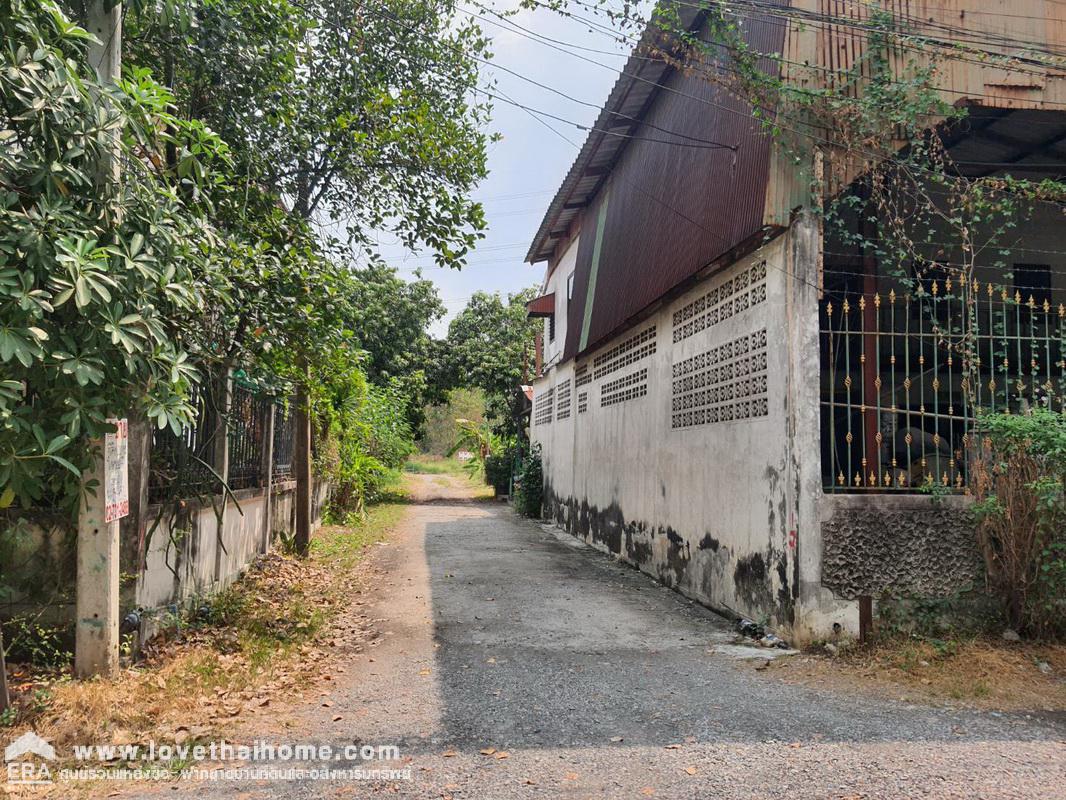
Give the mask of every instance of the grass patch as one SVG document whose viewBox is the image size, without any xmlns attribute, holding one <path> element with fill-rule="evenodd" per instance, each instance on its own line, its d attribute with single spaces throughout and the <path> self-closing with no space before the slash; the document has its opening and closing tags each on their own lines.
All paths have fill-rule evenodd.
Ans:
<svg viewBox="0 0 1066 800">
<path fill-rule="evenodd" d="M 0 747 L 31 725 L 56 746 L 59 753 L 69 753 L 70 744 L 94 742 L 127 743 L 189 739 L 214 735 L 239 718 L 267 714 L 273 697 L 305 687 L 309 666 L 315 662 L 318 646 L 332 636 L 331 622 L 351 601 L 359 566 L 371 546 L 385 539 L 404 514 L 402 497 L 397 491 L 386 501 L 371 507 L 365 516 L 353 524 L 324 526 L 313 536 L 309 558 L 303 561 L 274 551 L 258 558 L 239 581 L 222 591 L 196 603 L 145 648 L 144 659 L 109 680 L 74 681 L 68 676 L 24 675 L 17 693 L 26 700 L 8 727 L 0 728 Z"/>
<path fill-rule="evenodd" d="M 448 475 L 468 477 L 468 473 L 463 463 L 455 459 L 425 454 L 417 454 L 410 457 L 403 467 L 404 472 L 419 474 Z"/>
<path fill-rule="evenodd" d="M 407 461 L 403 468 L 408 477 L 408 492 L 416 499 L 425 499 L 425 485 L 420 486 L 419 479 L 412 476 L 426 476 L 425 483 L 444 491 L 445 495 L 453 495 L 457 490 L 460 496 L 470 500 L 492 500 L 495 495 L 494 490 L 485 483 L 483 468 L 472 471 L 469 464 L 455 459 L 423 454 L 416 454 Z"/>
</svg>

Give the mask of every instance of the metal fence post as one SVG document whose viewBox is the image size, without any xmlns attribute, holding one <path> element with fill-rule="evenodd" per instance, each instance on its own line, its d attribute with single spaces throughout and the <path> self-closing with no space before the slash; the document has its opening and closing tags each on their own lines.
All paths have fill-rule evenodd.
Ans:
<svg viewBox="0 0 1066 800">
<path fill-rule="evenodd" d="M 228 425 L 232 402 L 232 377 L 228 368 L 225 375 L 218 380 L 216 391 L 216 410 L 215 427 L 212 445 L 212 465 L 223 483 L 228 483 L 229 459 Z"/>
<path fill-rule="evenodd" d="M 294 541 L 296 552 L 302 556 L 308 554 L 311 530 L 312 476 L 311 432 L 309 401 L 307 387 L 302 383 L 298 390 L 295 413 L 296 432 L 294 446 L 294 462 L 296 483 L 295 508 L 296 526 Z"/>
<path fill-rule="evenodd" d="M 264 513 L 265 527 L 261 552 L 266 552 L 269 548 L 271 540 L 273 509 L 272 495 L 273 473 L 273 460 L 276 417 L 276 404 L 272 397 L 266 415 L 264 430 L 265 440 L 263 451 L 263 483 L 265 491 L 265 508 Z"/>
</svg>

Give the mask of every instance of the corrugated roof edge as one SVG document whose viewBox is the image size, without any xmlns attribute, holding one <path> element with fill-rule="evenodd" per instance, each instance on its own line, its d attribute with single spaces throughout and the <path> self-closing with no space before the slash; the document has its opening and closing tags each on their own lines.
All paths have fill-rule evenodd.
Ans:
<svg viewBox="0 0 1066 800">
<path fill-rule="evenodd" d="M 525 258 L 525 262 L 532 264 L 547 260 L 550 256 L 545 247 L 557 219 L 570 199 L 576 185 L 582 178 L 585 170 L 605 138 L 603 131 L 610 127 L 611 120 L 620 109 L 631 87 L 638 80 L 637 75 L 645 56 L 641 55 L 642 51 L 649 51 L 654 42 L 662 33 L 661 29 L 649 23 L 624 66 L 593 126 L 558 191 L 549 205 Z M 678 9 L 679 20 L 689 30 L 704 11 L 695 4 L 685 4 Z M 624 148 L 624 144 L 616 155 L 616 160 Z M 649 103 L 644 105 L 645 111 L 651 107 Z M 655 94 L 661 91 L 656 87 Z"/>
</svg>

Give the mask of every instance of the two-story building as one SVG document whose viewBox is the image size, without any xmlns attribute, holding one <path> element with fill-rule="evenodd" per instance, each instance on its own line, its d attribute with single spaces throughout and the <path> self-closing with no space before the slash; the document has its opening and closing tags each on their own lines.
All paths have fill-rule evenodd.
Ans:
<svg viewBox="0 0 1066 800">
<path fill-rule="evenodd" d="M 546 265 L 542 296 L 530 304 L 530 314 L 544 318 L 543 370 L 534 382 L 530 432 L 543 451 L 547 512 L 559 525 L 714 609 L 767 622 L 799 642 L 859 627 L 882 591 L 940 596 L 964 589 L 981 574 L 967 492 L 977 409 L 1021 411 L 1035 402 L 1063 409 L 1066 234 L 1061 204 L 1040 202 L 1005 250 L 996 245 L 978 257 L 961 293 L 951 265 L 970 260 L 950 230 L 925 234 L 922 264 L 881 264 L 863 248 L 826 232 L 809 186 L 833 148 L 814 146 L 805 160 L 765 131 L 748 102 L 711 71 L 679 67 L 661 29 L 651 25 L 637 45 L 544 217 L 526 260 Z M 1030 54 L 1063 52 L 1066 14 L 1058 3 L 1029 0 L 1007 3 L 967 0 L 897 0 L 883 5 L 914 33 L 896 41 L 895 69 L 936 54 L 938 88 L 950 103 L 969 110 L 963 122 L 929 126 L 942 140 L 962 180 L 1004 174 L 1027 179 L 1059 178 L 1066 170 L 1066 71 Z M 864 57 L 873 3 L 830 0 L 736 3 L 743 37 L 785 81 L 814 70 L 841 76 Z M 965 372 L 951 334 L 970 319 L 977 354 Z M 678 3 L 679 23 L 695 34 L 707 28 L 706 10 Z"/>
</svg>

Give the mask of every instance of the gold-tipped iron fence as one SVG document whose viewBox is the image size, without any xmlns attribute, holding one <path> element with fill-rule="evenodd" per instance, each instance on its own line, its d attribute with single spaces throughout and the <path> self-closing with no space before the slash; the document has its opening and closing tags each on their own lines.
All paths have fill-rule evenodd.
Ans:
<svg viewBox="0 0 1066 800">
<path fill-rule="evenodd" d="M 948 276 L 886 286 L 883 277 L 877 292 L 827 293 L 821 306 L 823 484 L 829 492 L 913 491 L 934 486 L 942 490 L 966 492 L 981 413 L 1022 413 L 1036 405 L 1066 411 L 1066 305 L 1053 301 L 1051 289 L 1025 295 L 1011 287 L 971 280 L 962 285 Z"/>
</svg>

